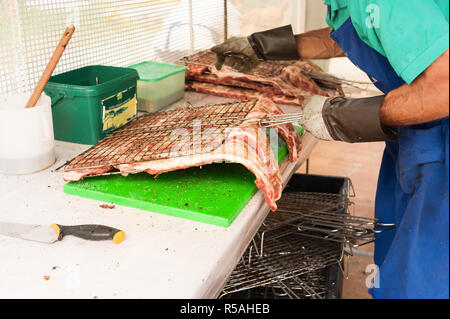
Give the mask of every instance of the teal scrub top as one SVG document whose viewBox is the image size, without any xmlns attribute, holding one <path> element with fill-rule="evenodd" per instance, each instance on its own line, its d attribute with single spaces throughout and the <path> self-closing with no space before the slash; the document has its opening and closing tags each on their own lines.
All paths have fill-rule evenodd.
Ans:
<svg viewBox="0 0 450 319">
<path fill-rule="evenodd" d="M 334 31 L 350 18 L 355 29 L 361 39 L 368 45 L 387 58 L 395 71 L 406 83 L 411 84 L 414 80 L 418 76 L 449 48 L 449 0 L 324 0 L 324 5 L 331 5 L 331 12 L 327 16 L 327 23 Z"/>
</svg>

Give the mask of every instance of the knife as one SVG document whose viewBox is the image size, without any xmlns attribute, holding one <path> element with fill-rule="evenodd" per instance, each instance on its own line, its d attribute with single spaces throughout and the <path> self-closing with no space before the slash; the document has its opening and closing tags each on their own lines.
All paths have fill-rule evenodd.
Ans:
<svg viewBox="0 0 450 319">
<path fill-rule="evenodd" d="M 100 225 L 86 225 L 66 226 L 55 224 L 49 226 L 41 225 L 34 225 L 11 223 L 6 223 L 0 222 L 0 235 L 2 235 L 32 241 L 51 244 L 57 241 L 61 241 L 64 237 L 70 235 L 83 239 L 93 241 L 98 241 L 111 240 L 116 244 L 121 243 L 125 238 L 125 233 L 121 230 L 106 226 Z"/>
</svg>

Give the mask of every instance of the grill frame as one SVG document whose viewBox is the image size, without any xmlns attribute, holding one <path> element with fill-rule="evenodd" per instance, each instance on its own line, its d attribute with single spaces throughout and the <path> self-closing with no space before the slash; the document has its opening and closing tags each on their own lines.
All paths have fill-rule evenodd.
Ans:
<svg viewBox="0 0 450 319">
<path fill-rule="evenodd" d="M 347 268 L 345 265 L 348 260 L 345 250 L 345 244 L 341 242 L 326 240 L 322 237 L 318 238 L 307 236 L 288 223 L 282 212 L 277 211 L 276 213 L 271 212 L 257 233 L 225 285 L 220 298 L 227 299 L 265 299 L 340 299 L 342 294 L 343 280 Z M 291 272 L 292 276 L 276 277 L 271 281 L 261 280 L 252 285 L 244 282 L 239 286 L 234 284 L 240 274 L 250 262 L 260 262 L 264 263 L 266 258 L 258 258 L 258 254 L 263 256 L 267 254 L 267 248 L 271 252 L 271 247 L 265 244 L 268 240 L 283 239 L 282 233 L 287 233 L 298 238 L 304 238 L 297 240 L 307 243 L 313 242 L 315 246 L 330 247 L 337 247 L 341 257 L 335 262 L 324 263 L 321 268 L 319 263 L 308 271 Z M 354 196 L 354 190 L 351 194 L 351 182 L 349 178 L 312 175 L 294 174 L 282 194 L 292 192 L 328 194 L 330 198 L 339 199 L 327 207 L 336 207 L 344 216 L 348 209 L 349 197 Z M 313 281 L 308 281 L 308 277 L 320 276 L 322 286 L 317 287 Z M 253 253 L 254 261 L 246 261 L 252 254 L 253 249 L 259 254 Z M 309 261 L 319 258 L 317 254 L 312 254 Z M 289 273 L 289 269 L 284 271 Z"/>
<path fill-rule="evenodd" d="M 332 266 L 343 263 L 344 253 L 342 245 L 335 243 L 305 237 L 291 228 L 281 227 L 267 232 L 260 230 L 232 274 L 223 290 L 223 296 L 262 287 L 278 287 L 292 298 L 298 298 L 294 291 L 307 291 L 312 299 L 320 299 L 326 297 L 327 291 L 314 286 L 314 282 L 307 282 L 308 278 L 323 273 Z M 264 250 L 257 249 L 264 241 Z M 323 278 L 323 283 L 328 278 Z"/>
<path fill-rule="evenodd" d="M 257 105 L 257 100 L 235 102 L 209 105 L 198 107 L 189 106 L 172 110 L 143 115 L 131 121 L 127 125 L 106 137 L 98 143 L 65 164 L 64 171 L 66 172 L 137 163 L 208 153 L 220 147 L 227 138 L 230 129 L 241 126 L 243 121 Z M 172 147 L 180 142 L 183 146 L 183 151 L 174 154 Z M 201 140 L 195 140 L 195 132 L 201 133 Z"/>
</svg>

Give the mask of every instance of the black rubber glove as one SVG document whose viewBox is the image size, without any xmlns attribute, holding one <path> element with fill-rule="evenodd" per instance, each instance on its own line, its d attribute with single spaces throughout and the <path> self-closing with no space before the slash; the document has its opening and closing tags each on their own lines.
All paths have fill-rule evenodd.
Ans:
<svg viewBox="0 0 450 319">
<path fill-rule="evenodd" d="M 318 139 L 327 140 L 345 141 L 350 143 L 382 141 L 392 141 L 398 139 L 398 134 L 395 128 L 385 126 L 381 124 L 380 119 L 379 112 L 385 96 L 380 96 L 358 99 L 347 99 L 342 97 L 330 98 L 319 96 L 314 96 L 304 101 L 303 107 L 303 118 L 299 122 L 300 125 Z"/>
<path fill-rule="evenodd" d="M 383 125 L 380 121 L 380 109 L 384 100 L 385 96 L 377 96 L 373 97 L 356 99 L 348 99 L 339 97 L 328 99 L 324 105 L 322 113 L 323 119 L 328 130 L 333 139 L 350 143 L 365 142 L 390 141 L 394 141 L 398 139 L 398 132 L 396 128 Z"/>
<path fill-rule="evenodd" d="M 216 68 L 220 70 L 224 63 L 241 72 L 247 72 L 255 67 L 263 60 L 294 60 L 299 59 L 295 37 L 293 33 L 292 27 L 290 25 L 266 31 L 254 33 L 247 38 L 243 37 L 237 38 L 232 38 L 219 45 L 212 48 L 212 50 L 217 56 Z"/>
<path fill-rule="evenodd" d="M 216 67 L 219 71 L 222 67 L 224 63 L 225 64 L 241 72 L 247 72 L 257 66 L 261 61 L 252 47 L 249 42 L 247 38 L 243 37 L 234 37 L 217 46 L 213 47 L 212 50 L 216 55 Z"/>
</svg>

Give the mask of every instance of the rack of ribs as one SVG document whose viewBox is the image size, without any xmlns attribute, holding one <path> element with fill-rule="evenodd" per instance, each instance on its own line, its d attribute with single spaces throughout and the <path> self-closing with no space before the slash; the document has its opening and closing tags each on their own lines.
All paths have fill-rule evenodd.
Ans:
<svg viewBox="0 0 450 319">
<path fill-rule="evenodd" d="M 324 80 L 328 77 L 318 66 L 311 62 L 307 61 L 264 61 L 247 73 L 241 73 L 225 65 L 218 71 L 215 66 L 215 54 L 211 51 L 207 50 L 181 60 L 177 63 L 188 67 L 186 74 L 186 89 L 194 91 L 245 100 L 257 98 L 263 95 L 280 104 L 302 105 L 304 99 L 314 95 L 320 95 L 328 97 L 339 95 L 344 95 L 341 85 Z M 319 74 L 321 79 L 313 78 L 310 74 Z"/>
<path fill-rule="evenodd" d="M 276 157 L 272 149 L 268 135 L 264 129 L 258 126 L 258 121 L 266 115 L 282 114 L 281 110 L 269 98 L 261 97 L 257 100 L 205 106 L 196 108 L 182 107 L 172 111 L 160 112 L 139 117 L 72 160 L 66 167 L 63 177 L 66 181 L 77 181 L 89 176 L 103 175 L 115 171 L 125 176 L 136 173 L 145 172 L 156 177 L 162 173 L 226 161 L 243 165 L 256 176 L 255 185 L 264 192 L 266 202 L 274 212 L 277 208 L 276 202 L 280 197 L 284 187 Z M 275 126 L 273 131 L 286 142 L 291 163 L 297 161 L 301 146 L 301 140 L 292 123 Z"/>
</svg>

